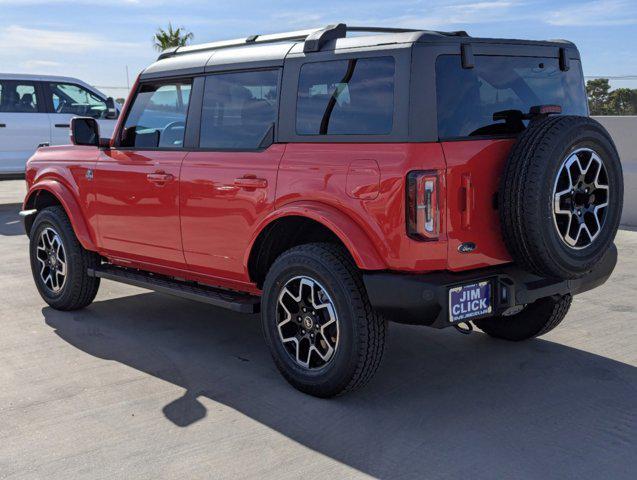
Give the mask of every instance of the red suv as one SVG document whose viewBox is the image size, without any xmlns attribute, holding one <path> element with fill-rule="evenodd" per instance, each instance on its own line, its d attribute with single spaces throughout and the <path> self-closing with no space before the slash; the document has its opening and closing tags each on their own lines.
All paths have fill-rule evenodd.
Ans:
<svg viewBox="0 0 637 480">
<path fill-rule="evenodd" d="M 55 309 L 76 310 L 93 302 L 102 277 L 249 313 L 261 312 L 264 335 L 278 369 L 293 386 L 312 395 L 327 397 L 365 385 L 379 365 L 385 344 L 386 321 L 470 330 L 474 324 L 492 337 L 519 341 L 547 333 L 566 316 L 573 295 L 598 286 L 610 276 L 618 257 L 613 242 L 621 213 L 623 189 L 620 160 L 609 134 L 589 116 L 578 49 L 567 41 L 530 41 L 472 38 L 467 33 L 338 26 L 177 48 L 166 51 L 138 77 L 112 139 L 101 139 L 94 118 L 74 118 L 70 146 L 40 148 L 28 163 L 24 213 L 34 280 L 44 300 Z"/>
</svg>

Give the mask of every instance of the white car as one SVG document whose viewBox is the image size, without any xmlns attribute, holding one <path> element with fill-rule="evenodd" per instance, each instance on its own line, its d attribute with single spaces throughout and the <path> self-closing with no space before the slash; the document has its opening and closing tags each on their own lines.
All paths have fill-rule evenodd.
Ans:
<svg viewBox="0 0 637 480">
<path fill-rule="evenodd" d="M 24 174 L 26 162 L 39 146 L 70 144 L 69 131 L 71 118 L 78 116 L 90 116 L 99 120 L 101 136 L 110 137 L 114 129 L 119 110 L 112 98 L 108 97 L 94 88 L 78 79 L 67 77 L 0 73 L 0 176 Z"/>
</svg>

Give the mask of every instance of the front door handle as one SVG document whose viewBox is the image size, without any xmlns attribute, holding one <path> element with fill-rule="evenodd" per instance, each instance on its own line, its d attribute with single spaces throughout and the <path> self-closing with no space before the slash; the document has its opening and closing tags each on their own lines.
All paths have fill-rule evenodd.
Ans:
<svg viewBox="0 0 637 480">
<path fill-rule="evenodd" d="M 237 178 L 234 181 L 234 186 L 246 189 L 266 188 L 268 184 L 267 179 L 247 177 Z"/>
<path fill-rule="evenodd" d="M 174 175 L 166 173 L 162 171 L 156 171 L 158 172 L 151 173 L 147 175 L 147 178 L 150 182 L 162 185 L 174 179 Z"/>
<path fill-rule="evenodd" d="M 0 123 L 0 128 L 6 128 L 6 124 L 4 123 Z"/>
<path fill-rule="evenodd" d="M 55 127 L 58 128 L 70 128 L 70 124 L 55 124 Z"/>
</svg>

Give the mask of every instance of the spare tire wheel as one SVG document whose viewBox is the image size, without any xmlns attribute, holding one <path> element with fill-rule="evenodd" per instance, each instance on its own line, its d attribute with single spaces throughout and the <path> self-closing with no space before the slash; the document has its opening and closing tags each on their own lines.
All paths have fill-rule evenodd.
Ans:
<svg viewBox="0 0 637 480">
<path fill-rule="evenodd" d="M 519 137 L 510 154 L 502 176 L 499 194 L 500 218 L 505 243 L 515 262 L 527 270 L 539 275 L 566 279 L 582 277 L 601 259 L 613 241 L 620 221 L 623 198 L 623 177 L 618 153 L 608 132 L 596 121 L 588 117 L 572 116 L 555 116 L 533 121 Z"/>
</svg>

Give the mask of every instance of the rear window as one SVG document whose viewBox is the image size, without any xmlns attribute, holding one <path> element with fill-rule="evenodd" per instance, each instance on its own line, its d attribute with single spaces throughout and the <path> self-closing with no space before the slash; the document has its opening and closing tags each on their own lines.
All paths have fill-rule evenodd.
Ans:
<svg viewBox="0 0 637 480">
<path fill-rule="evenodd" d="M 438 112 L 438 134 L 441 139 L 485 135 L 508 135 L 518 133 L 526 127 L 529 121 L 523 121 L 513 112 L 498 116 L 505 118 L 493 119 L 496 112 L 513 111 L 527 113 L 532 106 L 550 104 L 560 105 L 564 114 L 587 115 L 587 103 L 580 62 L 571 60 L 569 71 L 560 71 L 558 58 L 485 56 L 476 56 L 475 68 L 463 70 L 460 55 L 441 55 L 436 61 L 436 77 Z"/>
<path fill-rule="evenodd" d="M 351 134 L 368 135 L 390 134 L 392 129 L 394 104 L 394 80 L 395 66 L 393 57 L 376 57 L 372 58 L 355 59 L 310 63 L 303 65 L 300 72 L 297 105 L 296 130 L 298 135 L 347 135 Z"/>
</svg>

